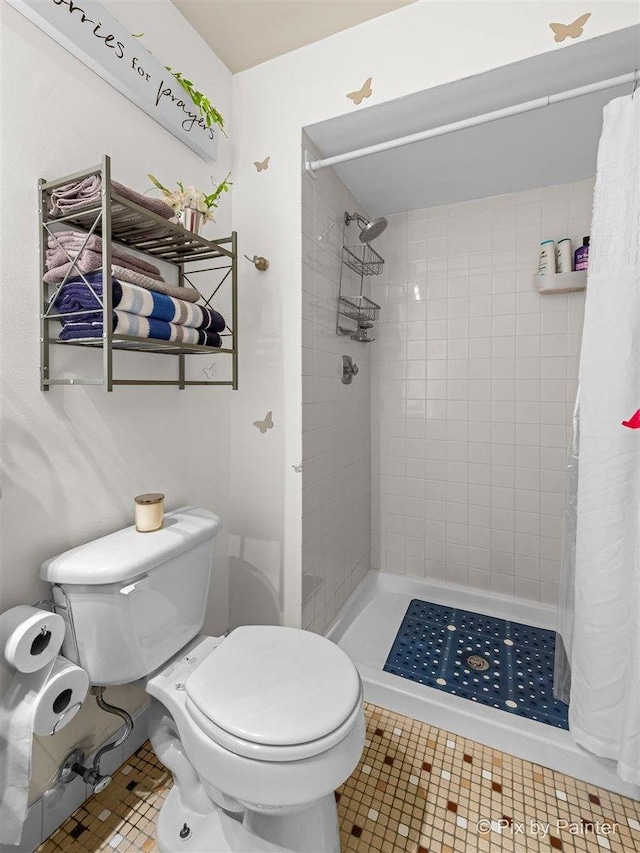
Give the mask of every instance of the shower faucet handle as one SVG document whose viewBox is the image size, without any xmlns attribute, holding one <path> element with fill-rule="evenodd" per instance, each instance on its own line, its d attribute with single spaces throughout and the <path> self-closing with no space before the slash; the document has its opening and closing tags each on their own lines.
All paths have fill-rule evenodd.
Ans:
<svg viewBox="0 0 640 853">
<path fill-rule="evenodd" d="M 342 384 L 351 384 L 353 377 L 359 373 L 359 369 L 357 365 L 350 356 L 343 355 L 342 360 Z"/>
</svg>

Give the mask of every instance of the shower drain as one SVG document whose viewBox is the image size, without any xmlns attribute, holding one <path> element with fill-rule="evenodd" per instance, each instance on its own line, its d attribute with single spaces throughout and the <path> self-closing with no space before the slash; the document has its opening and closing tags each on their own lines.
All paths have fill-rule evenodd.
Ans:
<svg viewBox="0 0 640 853">
<path fill-rule="evenodd" d="M 469 666 L 469 667 L 475 671 L 482 672 L 488 670 L 490 666 L 489 662 L 482 656 L 477 654 L 473 654 L 466 657 L 466 662 Z"/>
</svg>

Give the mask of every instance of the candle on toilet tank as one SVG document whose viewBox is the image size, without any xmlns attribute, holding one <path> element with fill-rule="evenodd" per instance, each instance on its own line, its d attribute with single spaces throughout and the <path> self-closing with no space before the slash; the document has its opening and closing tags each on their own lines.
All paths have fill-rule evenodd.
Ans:
<svg viewBox="0 0 640 853">
<path fill-rule="evenodd" d="M 164 507 L 164 495 L 159 493 L 151 493 L 135 496 L 135 527 L 138 532 L 152 532 L 161 529 L 163 525 Z"/>
</svg>

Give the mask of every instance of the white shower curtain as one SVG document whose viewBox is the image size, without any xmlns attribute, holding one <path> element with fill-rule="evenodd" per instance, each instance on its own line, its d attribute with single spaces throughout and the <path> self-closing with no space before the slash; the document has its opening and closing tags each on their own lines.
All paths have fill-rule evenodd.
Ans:
<svg viewBox="0 0 640 853">
<path fill-rule="evenodd" d="M 599 146 L 580 371 L 579 462 L 576 502 L 570 508 L 565 557 L 575 575 L 564 600 L 574 612 L 561 615 L 560 628 L 571 670 L 569 727 L 575 741 L 595 754 L 615 760 L 620 778 L 640 785 L 640 430 L 625 426 L 640 407 L 640 90 L 635 95 L 616 99 L 605 107 L 603 131 Z M 575 543 L 571 542 L 571 511 L 575 521 Z"/>
</svg>

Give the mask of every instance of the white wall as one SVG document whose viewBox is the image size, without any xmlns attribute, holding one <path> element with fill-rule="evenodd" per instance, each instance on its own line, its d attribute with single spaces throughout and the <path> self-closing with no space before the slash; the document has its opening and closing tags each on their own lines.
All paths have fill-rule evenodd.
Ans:
<svg viewBox="0 0 640 853">
<path fill-rule="evenodd" d="M 349 111 L 402 96 L 541 53 L 564 48 L 553 41 L 549 20 L 572 22 L 585 11 L 580 3 L 495 2 L 419 2 L 234 76 L 234 219 L 244 252 L 267 255 L 272 265 L 267 275 L 255 274 L 241 301 L 241 324 L 245 345 L 241 346 L 241 385 L 232 402 L 233 434 L 240 440 L 232 446 L 232 531 L 239 542 L 250 541 L 268 543 L 270 557 L 263 572 L 253 563 L 246 573 L 253 578 L 267 577 L 272 594 L 265 618 L 299 625 L 301 609 L 301 552 L 302 482 L 295 469 L 302 457 L 302 391 L 300 373 L 302 291 L 301 287 L 300 130 L 305 126 Z M 638 23 L 637 3 L 601 2 L 592 5 L 592 16 L 582 38 L 589 38 Z M 373 96 L 357 108 L 344 96 L 373 76 Z M 251 423 L 273 408 L 275 426 L 266 437 L 258 435 Z M 253 163 L 270 155 L 270 169 L 258 173 Z"/>
<path fill-rule="evenodd" d="M 336 335 L 336 315 L 341 271 L 343 296 L 358 296 L 362 278 L 342 264 L 344 211 L 366 215 L 332 169 L 326 169 L 315 180 L 305 174 L 302 185 L 303 270 L 302 339 L 303 414 L 302 527 L 302 626 L 323 634 L 370 566 L 371 534 L 371 402 L 370 365 L 372 344 L 352 341 L 349 336 Z M 342 355 L 350 355 L 360 370 L 350 384 L 342 384 Z M 358 245 L 359 225 L 352 223 L 344 234 L 345 245 Z M 355 330 L 355 322 L 342 316 L 341 325 Z M 364 294 L 370 294 L 369 279 L 364 279 Z M 311 147 L 310 141 L 303 133 L 303 146 Z"/>
<path fill-rule="evenodd" d="M 180 179 L 207 187 L 211 176 L 222 178 L 230 168 L 230 144 L 222 138 L 218 162 L 209 165 L 13 9 L 3 3 L 3 279 L 0 311 L 3 323 L 3 546 L 2 609 L 40 598 L 48 592 L 37 576 L 44 558 L 131 523 L 134 494 L 150 491 L 164 491 L 169 509 L 187 503 L 201 504 L 227 517 L 229 480 L 229 389 L 116 388 L 110 395 L 97 388 L 55 388 L 44 394 L 39 390 L 37 179 L 61 176 L 98 163 L 104 153 L 111 155 L 114 178 L 137 189 L 146 190 L 149 170 L 167 182 Z M 144 44 L 164 62 L 183 71 L 201 87 L 228 118 L 231 110 L 231 74 L 167 0 L 106 4 L 132 32 L 145 32 Z M 54 775 L 61 756 L 82 739 L 86 744 L 100 742 L 115 725 L 89 701 L 77 718 L 56 737 L 39 739 L 34 750 L 33 798 L 45 789 Z M 214 590 L 209 607 L 208 630 L 221 632 L 227 626 L 227 551 L 224 533 L 218 545 Z M 108 689 L 107 698 L 130 707 L 140 704 L 143 695 L 130 689 Z M 225 198 L 212 234 L 225 235 L 231 227 L 230 197 Z M 96 362 L 84 350 L 75 350 L 72 357 L 90 373 Z M 150 369 L 131 355 L 128 364 L 145 375 Z M 177 367 L 170 359 L 164 373 L 174 378 Z"/>
<path fill-rule="evenodd" d="M 373 475 L 373 565 L 388 571 L 473 587 L 554 605 L 557 601 L 565 507 L 566 476 L 583 320 L 584 293 L 538 295 L 532 282 L 541 239 L 570 237 L 576 248 L 590 229 L 593 179 L 403 213 L 389 217 L 390 226 L 378 242 L 387 261 L 383 277 L 373 279 L 373 298 L 382 305 L 380 332 L 372 353 Z"/>
</svg>

